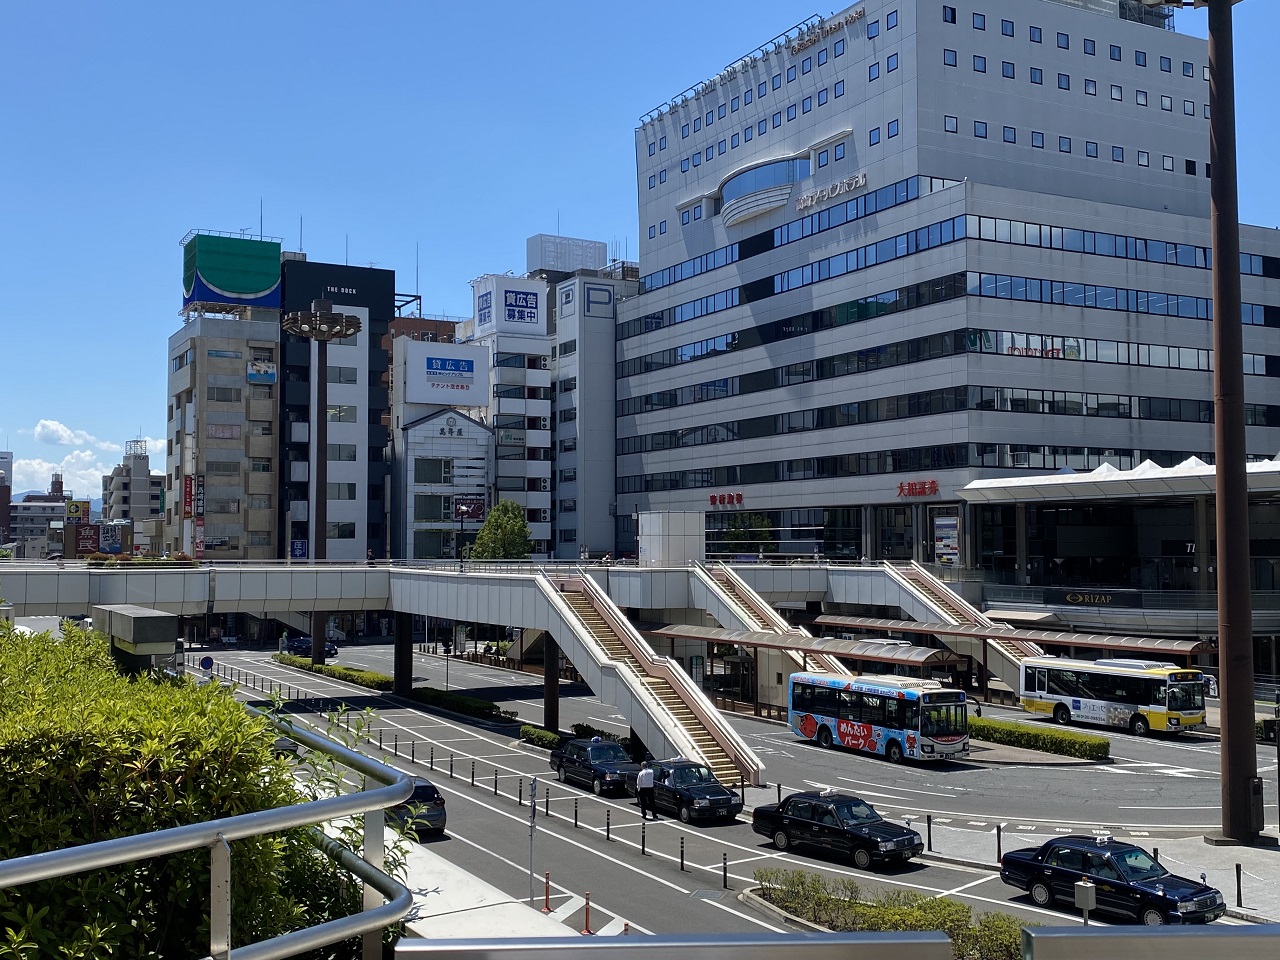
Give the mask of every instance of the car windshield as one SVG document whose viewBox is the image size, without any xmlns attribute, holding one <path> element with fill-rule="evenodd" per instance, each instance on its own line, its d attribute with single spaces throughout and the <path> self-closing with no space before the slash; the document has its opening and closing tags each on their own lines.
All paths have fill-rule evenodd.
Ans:
<svg viewBox="0 0 1280 960">
<path fill-rule="evenodd" d="M 1170 710 L 1192 710 L 1204 708 L 1204 684 L 1200 682 L 1181 682 L 1179 683 L 1169 683 L 1168 688 L 1167 705 Z"/>
<path fill-rule="evenodd" d="M 434 802 L 439 799 L 439 792 L 432 784 L 420 784 L 415 787 L 408 803 L 421 803 Z"/>
<path fill-rule="evenodd" d="M 920 734 L 926 737 L 959 736 L 967 733 L 967 714 L 965 704 L 931 704 L 923 706 Z"/>
<path fill-rule="evenodd" d="M 590 746 L 589 759 L 593 762 L 626 762 L 630 759 L 621 745 L 614 743 L 603 743 Z"/>
<path fill-rule="evenodd" d="M 681 787 L 716 783 L 716 779 L 710 770 L 704 766 L 676 767 L 672 772 L 672 782 L 674 786 Z"/>
<path fill-rule="evenodd" d="M 1135 848 L 1121 852 L 1117 852 L 1114 856 L 1114 860 L 1127 880 L 1132 881 L 1143 881 L 1166 876 L 1169 872 L 1143 850 Z"/>
<path fill-rule="evenodd" d="M 876 812 L 872 806 L 860 800 L 847 800 L 836 803 L 837 813 L 842 823 L 847 826 L 867 824 L 879 821 L 883 818 Z"/>
</svg>

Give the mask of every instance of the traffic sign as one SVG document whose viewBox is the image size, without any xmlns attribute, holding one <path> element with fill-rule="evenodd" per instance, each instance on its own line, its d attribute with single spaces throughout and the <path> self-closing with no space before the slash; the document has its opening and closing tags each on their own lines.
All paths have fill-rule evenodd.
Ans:
<svg viewBox="0 0 1280 960">
<path fill-rule="evenodd" d="M 200 660 L 199 665 L 202 670 L 211 671 L 214 665 L 214 661 L 212 657 L 206 655 Z"/>
<path fill-rule="evenodd" d="M 306 559 L 308 555 L 308 540 L 304 539 L 296 539 L 290 541 L 290 557 L 293 559 Z"/>
</svg>

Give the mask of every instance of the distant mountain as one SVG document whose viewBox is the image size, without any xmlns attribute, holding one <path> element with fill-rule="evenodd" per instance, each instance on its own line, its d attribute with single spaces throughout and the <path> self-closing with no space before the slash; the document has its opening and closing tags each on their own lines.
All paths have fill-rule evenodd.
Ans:
<svg viewBox="0 0 1280 960">
<path fill-rule="evenodd" d="M 43 495 L 47 491 L 33 490 L 25 490 L 27 491 L 13 492 L 11 499 L 12 502 L 21 502 L 27 495 Z M 91 513 L 100 516 L 103 508 L 103 502 L 100 497 L 95 499 L 90 499 Z"/>
</svg>

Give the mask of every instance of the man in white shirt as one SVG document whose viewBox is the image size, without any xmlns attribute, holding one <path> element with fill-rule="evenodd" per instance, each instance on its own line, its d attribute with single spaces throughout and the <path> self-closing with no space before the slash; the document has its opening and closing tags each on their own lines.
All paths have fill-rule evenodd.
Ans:
<svg viewBox="0 0 1280 960">
<path fill-rule="evenodd" d="M 659 819 L 654 804 L 654 770 L 646 760 L 637 775 L 637 795 L 642 819 L 647 819 L 648 813 L 652 811 L 654 820 Z"/>
</svg>

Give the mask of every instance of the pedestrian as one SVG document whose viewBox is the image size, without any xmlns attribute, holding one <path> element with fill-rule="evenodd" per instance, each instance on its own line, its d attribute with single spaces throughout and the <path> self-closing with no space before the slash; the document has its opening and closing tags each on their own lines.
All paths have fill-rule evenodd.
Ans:
<svg viewBox="0 0 1280 960">
<path fill-rule="evenodd" d="M 648 761 L 645 761 L 637 775 L 637 794 L 642 820 L 648 818 L 648 813 L 652 811 L 654 820 L 658 819 L 654 802 L 654 772 Z"/>
<path fill-rule="evenodd" d="M 375 558 L 372 549 L 367 549 L 367 565 L 371 567 L 375 565 Z"/>
</svg>

